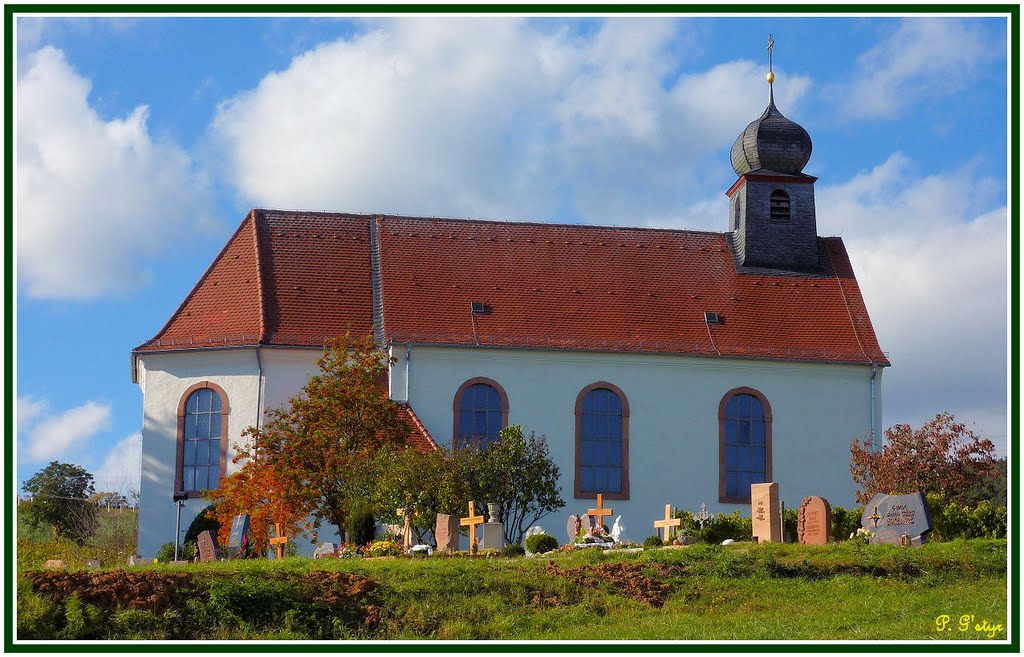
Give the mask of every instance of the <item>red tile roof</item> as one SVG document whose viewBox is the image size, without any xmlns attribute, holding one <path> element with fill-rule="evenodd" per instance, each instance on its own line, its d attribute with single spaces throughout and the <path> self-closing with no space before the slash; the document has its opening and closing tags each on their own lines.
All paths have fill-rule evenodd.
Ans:
<svg viewBox="0 0 1024 657">
<path fill-rule="evenodd" d="M 438 450 L 439 446 L 422 423 L 411 407 L 406 404 L 399 404 L 400 413 L 411 427 L 412 431 L 406 443 L 411 446 L 419 452 L 426 452 Z"/>
<path fill-rule="evenodd" d="M 499 347 L 644 352 L 836 362 L 889 364 L 878 344 L 841 238 L 822 238 L 825 266 L 821 274 L 797 274 L 767 270 L 736 270 L 725 233 L 670 230 L 254 210 L 166 327 L 139 351 L 185 348 L 196 345 L 245 344 L 320 345 L 325 338 L 344 334 L 365 335 L 373 331 L 373 271 L 370 237 L 372 220 L 378 238 L 383 338 L 396 342 Z M 704 312 L 717 312 L 725 323 L 707 326 Z M 474 300 L 487 305 L 485 314 L 470 313 Z M 217 324 L 209 318 L 228 317 Z"/>
</svg>

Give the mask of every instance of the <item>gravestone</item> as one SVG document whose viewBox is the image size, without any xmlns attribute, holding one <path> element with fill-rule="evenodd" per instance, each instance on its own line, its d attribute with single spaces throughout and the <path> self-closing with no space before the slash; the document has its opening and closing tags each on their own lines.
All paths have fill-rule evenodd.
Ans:
<svg viewBox="0 0 1024 657">
<path fill-rule="evenodd" d="M 911 544 L 916 546 L 924 543 L 927 534 L 934 528 L 924 493 L 913 494 L 895 495 L 878 494 L 866 505 L 861 520 L 861 526 L 876 534 L 871 543 Z"/>
<path fill-rule="evenodd" d="M 324 542 L 314 551 L 314 560 L 329 557 L 334 557 L 337 551 L 338 547 L 335 543 Z"/>
<path fill-rule="evenodd" d="M 213 530 L 205 530 L 199 534 L 197 542 L 199 553 L 199 561 L 204 562 L 213 562 L 218 561 L 221 557 L 221 552 L 217 540 L 216 535 Z"/>
<path fill-rule="evenodd" d="M 767 542 L 778 543 L 783 541 L 783 525 L 779 502 L 779 486 L 777 482 L 751 484 L 752 524 L 754 540 L 760 543 Z"/>
<path fill-rule="evenodd" d="M 442 553 L 447 552 L 454 552 L 458 550 L 460 538 L 459 533 L 459 520 L 456 516 L 447 514 L 437 514 L 435 529 L 435 536 L 437 544 L 437 551 Z"/>
<path fill-rule="evenodd" d="M 228 555 L 229 559 L 234 559 L 242 548 L 249 543 L 249 539 L 250 518 L 249 514 L 236 515 L 233 521 L 229 538 L 228 551 Z"/>
<path fill-rule="evenodd" d="M 582 520 L 580 516 L 574 514 L 569 516 L 567 523 L 566 530 L 569 542 L 575 541 L 582 527 Z"/>
<path fill-rule="evenodd" d="M 798 510 L 798 543 L 809 545 L 828 545 L 830 540 L 832 521 L 831 507 L 826 499 L 816 496 L 810 496 L 804 498 Z"/>
<path fill-rule="evenodd" d="M 135 566 L 150 565 L 155 563 L 157 559 L 151 558 L 144 558 L 138 555 L 133 555 L 128 558 L 128 566 Z"/>
<path fill-rule="evenodd" d="M 482 549 L 501 549 L 505 547 L 504 531 L 503 524 L 499 522 L 487 522 L 482 525 L 483 530 L 481 546 Z"/>
<path fill-rule="evenodd" d="M 62 560 L 47 560 L 41 565 L 45 569 L 59 569 L 66 568 L 66 563 Z"/>
</svg>

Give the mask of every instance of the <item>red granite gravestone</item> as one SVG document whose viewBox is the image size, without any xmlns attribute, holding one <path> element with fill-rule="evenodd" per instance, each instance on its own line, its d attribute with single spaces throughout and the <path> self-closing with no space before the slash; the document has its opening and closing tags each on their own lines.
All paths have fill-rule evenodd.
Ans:
<svg viewBox="0 0 1024 657">
<path fill-rule="evenodd" d="M 824 498 L 816 496 L 805 497 L 798 510 L 798 540 L 799 544 L 818 545 L 829 545 L 831 529 L 831 506 Z"/>
<path fill-rule="evenodd" d="M 198 535 L 199 558 L 201 562 L 213 562 L 220 559 L 220 549 L 218 545 L 215 533 L 211 530 L 206 530 Z"/>
<path fill-rule="evenodd" d="M 453 552 L 459 550 L 459 520 L 455 515 L 441 514 L 437 514 L 435 529 L 435 535 L 438 552 Z"/>
</svg>

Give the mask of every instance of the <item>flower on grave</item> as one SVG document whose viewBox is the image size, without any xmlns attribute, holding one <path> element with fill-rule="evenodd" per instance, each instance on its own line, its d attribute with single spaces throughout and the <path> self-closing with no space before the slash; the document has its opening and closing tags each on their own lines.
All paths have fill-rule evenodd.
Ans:
<svg viewBox="0 0 1024 657">
<path fill-rule="evenodd" d="M 864 545 L 868 545 L 875 536 L 875 533 L 865 528 L 861 527 L 856 530 L 856 532 L 850 534 L 850 540 L 859 546 Z"/>
</svg>

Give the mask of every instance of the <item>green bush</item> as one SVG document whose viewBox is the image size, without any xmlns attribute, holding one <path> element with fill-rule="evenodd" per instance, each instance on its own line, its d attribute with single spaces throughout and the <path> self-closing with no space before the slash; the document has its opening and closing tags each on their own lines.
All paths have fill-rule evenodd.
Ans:
<svg viewBox="0 0 1024 657">
<path fill-rule="evenodd" d="M 198 537 L 203 531 L 212 530 L 215 536 L 219 534 L 220 525 L 215 516 L 216 508 L 216 504 L 211 504 L 200 511 L 190 524 L 183 539 L 183 543 L 198 543 Z"/>
<path fill-rule="evenodd" d="M 524 547 L 518 544 L 510 544 L 501 549 L 501 556 L 510 558 L 519 557 L 525 555 L 525 551 Z"/>
<path fill-rule="evenodd" d="M 719 544 L 726 539 L 732 539 L 738 541 L 752 541 L 752 518 L 741 516 L 740 511 L 729 514 L 721 513 L 705 525 L 704 529 L 699 532 L 699 537 L 704 543 Z"/>
<path fill-rule="evenodd" d="M 855 508 L 847 509 L 843 507 L 832 506 L 832 522 L 831 537 L 833 541 L 844 541 L 849 540 L 849 536 L 857 531 L 861 526 L 860 519 L 864 510 L 860 508 Z"/>
<path fill-rule="evenodd" d="M 1007 511 L 1005 507 L 996 506 L 987 500 L 982 501 L 973 509 L 953 501 L 948 502 L 936 494 L 927 494 L 927 501 L 934 525 L 933 540 L 953 540 L 959 538 L 1006 538 Z"/>
<path fill-rule="evenodd" d="M 350 515 L 347 525 L 347 536 L 348 540 L 357 546 L 364 546 L 373 542 L 376 522 L 373 513 L 368 509 L 364 508 L 357 510 Z"/>
<path fill-rule="evenodd" d="M 663 546 L 663 542 L 660 536 L 655 535 L 651 535 L 646 538 L 643 543 L 643 548 L 657 548 Z"/>
<path fill-rule="evenodd" d="M 783 535 L 784 539 L 794 543 L 798 542 L 798 510 L 786 508 L 784 513 L 783 524 Z"/>
<path fill-rule="evenodd" d="M 403 552 L 402 548 L 397 544 L 389 540 L 372 541 L 366 551 L 367 556 L 371 557 L 394 556 L 401 556 Z"/>
<path fill-rule="evenodd" d="M 167 563 L 174 560 L 174 542 L 168 542 L 160 546 L 155 556 L 158 561 L 162 563 Z M 183 560 L 188 561 L 192 559 L 195 549 L 195 544 L 191 543 L 179 544 L 179 560 Z"/>
<path fill-rule="evenodd" d="M 553 550 L 558 547 L 558 542 L 556 538 L 548 534 L 536 534 L 531 536 L 527 537 L 525 544 L 526 550 L 535 554 L 542 554 Z"/>
<path fill-rule="evenodd" d="M 1007 510 L 1005 506 L 997 506 L 990 501 L 984 500 L 978 504 L 973 513 L 975 531 L 974 536 L 981 538 L 1004 539 L 1007 535 Z"/>
</svg>

